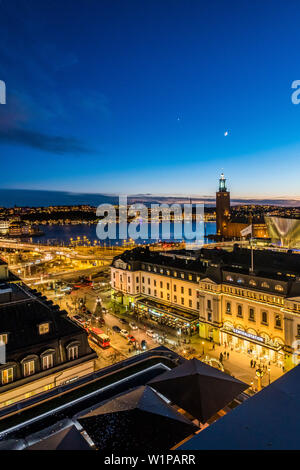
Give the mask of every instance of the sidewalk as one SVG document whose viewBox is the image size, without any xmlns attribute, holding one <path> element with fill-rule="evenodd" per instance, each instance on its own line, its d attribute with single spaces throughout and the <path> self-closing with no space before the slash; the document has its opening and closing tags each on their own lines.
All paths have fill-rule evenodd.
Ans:
<svg viewBox="0 0 300 470">
<path fill-rule="evenodd" d="M 249 384 L 250 385 L 253 381 L 253 386 L 257 387 L 256 371 L 258 364 L 255 368 L 251 368 L 250 365 L 251 357 L 244 353 L 232 351 L 227 347 L 215 345 L 215 350 L 211 349 L 214 344 L 199 337 L 191 337 L 191 346 L 195 348 L 202 356 L 203 352 L 203 347 L 202 343 L 204 343 L 204 351 L 205 355 L 219 360 L 220 353 L 222 352 L 223 356 L 225 352 L 229 352 L 229 359 L 223 359 L 223 364 L 225 371 L 229 371 L 233 376 Z M 282 375 L 283 373 L 281 368 L 271 364 L 270 367 L 270 381 L 271 383 Z M 262 385 L 266 387 L 269 383 L 269 373 L 266 371 L 262 379 Z"/>
</svg>

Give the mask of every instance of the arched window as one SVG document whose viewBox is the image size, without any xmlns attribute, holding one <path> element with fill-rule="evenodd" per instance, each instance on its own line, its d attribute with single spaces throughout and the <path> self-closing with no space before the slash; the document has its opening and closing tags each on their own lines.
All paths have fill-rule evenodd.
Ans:
<svg viewBox="0 0 300 470">
<path fill-rule="evenodd" d="M 67 350 L 67 354 L 68 360 L 73 360 L 78 358 L 79 354 L 79 341 L 73 341 L 73 342 L 69 344 L 66 348 Z"/>
<path fill-rule="evenodd" d="M 257 284 L 255 280 L 251 279 L 249 282 L 249 285 L 254 286 L 258 285 Z"/>
<path fill-rule="evenodd" d="M 54 363 L 54 358 L 55 350 L 53 349 L 48 349 L 41 354 L 41 361 L 42 369 L 45 370 L 46 370 L 53 367 Z"/>
<path fill-rule="evenodd" d="M 243 315 L 242 306 L 240 305 L 238 305 L 237 312 L 237 316 L 242 317 Z"/>
<path fill-rule="evenodd" d="M 26 377 L 35 374 L 36 371 L 37 373 L 38 365 L 38 359 L 39 359 L 37 355 L 31 355 L 26 357 L 21 361 L 21 363 L 23 372 L 23 376 Z"/>
<path fill-rule="evenodd" d="M 226 304 L 226 313 L 231 313 L 231 304 L 232 303 L 228 302 Z"/>
<path fill-rule="evenodd" d="M 262 282 L 261 286 L 264 288 L 270 288 L 270 286 L 267 282 L 263 281 L 265 282 Z"/>
<path fill-rule="evenodd" d="M 226 280 L 232 282 L 233 280 L 233 279 L 229 274 L 227 277 L 226 275 Z"/>
<path fill-rule="evenodd" d="M 280 285 L 276 285 L 275 288 L 276 291 L 282 292 L 284 290 L 282 286 Z"/>
</svg>

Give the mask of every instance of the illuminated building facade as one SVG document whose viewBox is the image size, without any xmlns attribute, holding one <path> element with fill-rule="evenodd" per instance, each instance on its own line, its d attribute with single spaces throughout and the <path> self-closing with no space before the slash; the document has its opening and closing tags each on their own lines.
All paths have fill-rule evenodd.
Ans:
<svg viewBox="0 0 300 470">
<path fill-rule="evenodd" d="M 137 313 L 159 323 L 175 328 L 180 335 L 198 333 L 201 337 L 231 348 L 257 360 L 263 360 L 288 368 L 293 366 L 294 345 L 300 337 L 300 272 L 298 255 L 259 250 L 254 252 L 255 273 L 250 273 L 250 250 L 236 247 L 233 252 L 217 249 L 202 249 L 193 254 L 183 251 L 163 253 L 151 251 L 146 248 L 138 248 L 126 252 L 112 260 L 111 273 L 112 299 L 136 310 Z"/>
<path fill-rule="evenodd" d="M 88 344 L 86 331 L 67 317 L 67 312 L 59 310 L 59 307 L 36 292 L 31 290 L 19 282 L 10 282 L 4 273 L 9 274 L 6 263 L 0 262 L 0 339 L 5 345 L 6 362 L 0 365 L 0 407 L 5 407 L 57 386 L 71 382 L 94 371 L 94 361 L 97 356 Z"/>
</svg>

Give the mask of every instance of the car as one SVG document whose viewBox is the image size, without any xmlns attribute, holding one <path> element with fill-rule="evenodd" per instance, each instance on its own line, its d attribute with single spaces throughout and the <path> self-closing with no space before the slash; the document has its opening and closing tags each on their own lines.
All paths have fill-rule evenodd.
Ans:
<svg viewBox="0 0 300 470">
<path fill-rule="evenodd" d="M 145 340 L 142 340 L 141 343 L 141 348 L 142 350 L 146 350 L 147 348 L 147 344 Z"/>
<path fill-rule="evenodd" d="M 126 319 L 122 318 L 120 318 L 120 322 L 124 324 L 127 324 L 128 322 Z"/>
<path fill-rule="evenodd" d="M 154 333 L 155 334 L 153 330 L 149 329 L 147 331 L 146 329 L 146 334 L 151 337 L 154 337 Z"/>
<path fill-rule="evenodd" d="M 120 335 L 126 338 L 127 338 L 129 334 L 127 330 L 123 329 L 120 330 Z"/>
<path fill-rule="evenodd" d="M 130 322 L 129 325 L 131 329 L 135 330 L 139 329 L 138 328 L 136 324 L 132 322 Z"/>
<path fill-rule="evenodd" d="M 134 338 L 135 337 L 129 334 L 127 337 L 128 341 L 134 343 L 136 342 L 136 339 Z"/>
<path fill-rule="evenodd" d="M 121 328 L 120 330 L 119 326 L 116 325 L 111 328 L 116 332 L 119 333 L 121 332 Z"/>
</svg>

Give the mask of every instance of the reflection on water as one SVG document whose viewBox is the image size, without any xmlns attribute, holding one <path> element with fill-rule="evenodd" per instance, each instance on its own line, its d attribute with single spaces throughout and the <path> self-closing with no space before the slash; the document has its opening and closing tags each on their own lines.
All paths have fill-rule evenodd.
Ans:
<svg viewBox="0 0 300 470">
<path fill-rule="evenodd" d="M 56 241 L 64 244 L 69 243 L 71 237 L 74 239 L 86 237 L 92 244 L 95 241 L 99 241 L 97 237 L 96 230 L 97 225 L 76 224 L 78 225 L 45 225 L 39 227 L 44 232 L 43 236 L 34 238 L 34 241 L 40 241 L 41 243 L 50 242 L 54 242 Z M 174 226 L 171 222 L 170 227 L 170 238 L 162 241 L 177 242 L 190 239 L 191 233 L 187 233 L 180 239 L 174 239 Z M 215 222 L 207 222 L 205 225 L 205 235 L 211 235 L 216 233 L 216 226 Z M 122 243 L 123 239 L 118 238 L 115 240 L 107 240 L 101 241 L 101 244 L 114 245 Z M 157 239 L 153 239 L 137 239 L 135 243 L 148 243 L 157 241 Z M 148 224 L 148 233 L 151 235 L 150 224 Z M 193 222 L 192 230 L 195 230 L 195 225 Z M 207 243 L 210 241 L 205 238 L 205 242 Z M 161 235 L 161 225 L 160 227 L 160 237 Z"/>
</svg>

